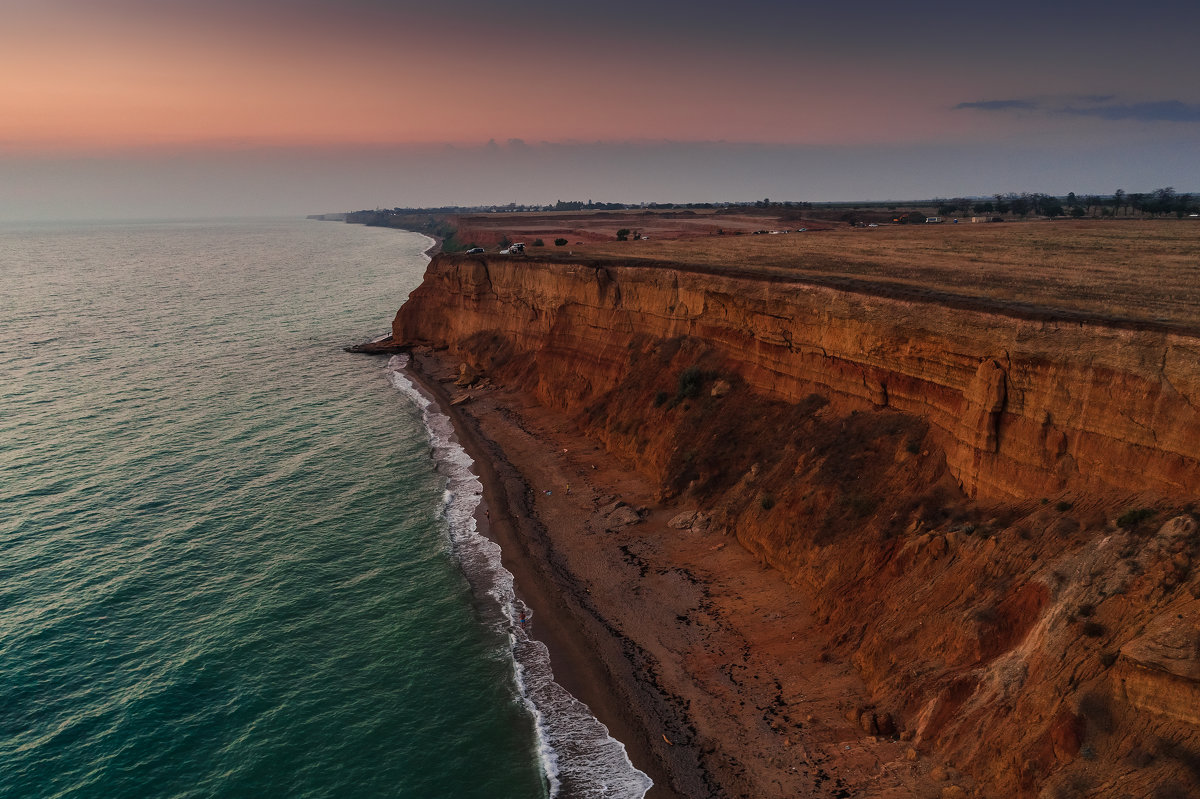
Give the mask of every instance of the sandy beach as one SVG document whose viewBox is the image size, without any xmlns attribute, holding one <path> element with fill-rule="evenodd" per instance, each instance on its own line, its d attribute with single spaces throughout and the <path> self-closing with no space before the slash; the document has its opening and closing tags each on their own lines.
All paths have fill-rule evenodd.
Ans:
<svg viewBox="0 0 1200 799">
<path fill-rule="evenodd" d="M 437 353 L 418 349 L 409 370 L 451 417 L 464 448 L 474 460 L 485 490 L 481 518 L 503 550 L 504 565 L 514 574 L 519 595 L 534 610 L 532 633 L 550 648 L 556 680 L 584 702 L 627 748 L 633 763 L 655 781 L 649 797 L 752 796 L 938 796 L 947 786 L 968 784 L 951 766 L 924 758 L 898 731 L 875 735 L 861 719 L 873 709 L 852 666 L 829 656 L 806 594 L 725 535 L 671 521 L 690 508 L 659 504 L 650 482 L 578 432 L 571 420 L 539 405 L 523 393 L 492 385 L 471 388 L 469 400 L 451 406 L 464 392 L 453 385 L 457 366 Z"/>
</svg>

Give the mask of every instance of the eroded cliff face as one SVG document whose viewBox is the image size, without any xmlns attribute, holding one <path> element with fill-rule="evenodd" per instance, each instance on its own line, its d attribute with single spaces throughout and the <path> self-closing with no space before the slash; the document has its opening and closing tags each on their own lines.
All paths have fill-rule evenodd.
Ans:
<svg viewBox="0 0 1200 799">
<path fill-rule="evenodd" d="M 954 476 L 968 495 L 984 499 L 1042 497 L 1065 490 L 1115 490 L 1181 497 L 1200 485 L 1200 340 L 1172 333 L 1017 318 L 990 312 L 852 293 L 795 282 L 731 277 L 651 267 L 611 267 L 441 256 L 431 262 L 426 279 L 393 323 L 397 341 L 437 343 L 486 368 L 514 356 L 536 366 L 531 387 L 547 403 L 572 411 L 621 383 L 631 368 L 629 353 L 641 341 L 686 337 L 704 342 L 723 369 L 762 396 L 794 403 L 815 391 L 845 409 L 889 408 L 927 420 Z"/>
<path fill-rule="evenodd" d="M 867 734 L 902 730 L 915 746 L 976 775 L 982 796 L 1184 796 L 1200 779 L 1200 577 L 1200 535 L 1190 504 L 1200 487 L 1200 341 L 1171 333 L 1033 320 L 797 283 L 659 269 L 438 256 L 392 325 L 396 341 L 447 349 L 470 370 L 523 388 L 574 417 L 583 430 L 658 483 L 664 501 L 695 509 L 815 599 L 812 634 L 825 641 L 829 655 L 854 663 L 871 692 L 867 706 L 850 709 Z M 1135 503 L 1146 508 L 1117 524 L 1113 519 Z"/>
</svg>

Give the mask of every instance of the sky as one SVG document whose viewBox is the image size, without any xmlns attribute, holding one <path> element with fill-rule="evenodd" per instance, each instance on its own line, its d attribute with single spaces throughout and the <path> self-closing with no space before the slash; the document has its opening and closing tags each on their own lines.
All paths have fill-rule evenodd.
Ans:
<svg viewBox="0 0 1200 799">
<path fill-rule="evenodd" d="M 0 0 L 0 220 L 304 214 L 377 207 L 570 200 L 688 202 L 762 199 L 813 201 L 910 199 L 1034 191 L 1056 194 L 1200 188 L 1200 2 L 1024 2 L 786 2 L 497 0 L 204 0 Z"/>
</svg>

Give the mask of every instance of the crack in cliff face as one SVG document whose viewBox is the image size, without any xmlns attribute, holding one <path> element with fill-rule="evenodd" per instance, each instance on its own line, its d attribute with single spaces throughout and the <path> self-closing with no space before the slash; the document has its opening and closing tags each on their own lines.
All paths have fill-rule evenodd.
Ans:
<svg viewBox="0 0 1200 799">
<path fill-rule="evenodd" d="M 780 331 L 781 337 L 785 343 L 788 351 L 793 353 L 796 352 L 796 347 L 792 339 L 792 332 L 788 329 L 784 329 Z"/>
<path fill-rule="evenodd" d="M 1159 367 L 1159 375 L 1163 386 L 1167 388 L 1191 409 L 1196 417 L 1200 419 L 1200 405 L 1193 401 L 1192 396 L 1180 390 L 1173 382 L 1168 375 L 1168 359 L 1173 349 L 1169 346 L 1164 346 L 1162 358 Z"/>
<path fill-rule="evenodd" d="M 981 361 L 973 379 L 964 395 L 963 411 L 960 417 L 959 438 L 968 446 L 980 452 L 997 453 L 1000 448 L 1001 423 L 1007 400 L 1007 373 L 996 359 L 988 358 Z"/>
</svg>

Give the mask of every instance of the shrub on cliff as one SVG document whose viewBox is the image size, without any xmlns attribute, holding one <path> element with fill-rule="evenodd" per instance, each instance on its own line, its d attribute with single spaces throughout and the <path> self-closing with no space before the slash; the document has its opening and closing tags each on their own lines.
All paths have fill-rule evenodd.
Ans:
<svg viewBox="0 0 1200 799">
<path fill-rule="evenodd" d="M 1126 528 L 1136 527 L 1142 522 L 1150 518 L 1155 515 L 1156 511 L 1151 508 L 1142 508 L 1138 509 L 1130 509 L 1116 519 L 1116 523 L 1119 527 Z"/>
<path fill-rule="evenodd" d="M 543 239 L 539 238 L 535 238 L 531 246 L 537 247 L 541 247 L 545 246 Z"/>
<path fill-rule="evenodd" d="M 703 372 L 696 366 L 693 365 L 683 370 L 679 377 L 676 398 L 680 400 L 695 397 L 698 395 L 705 376 Z"/>
<path fill-rule="evenodd" d="M 567 246 L 568 240 L 564 238 L 556 238 L 554 241 L 555 246 L 560 246 L 558 247 Z"/>
</svg>

